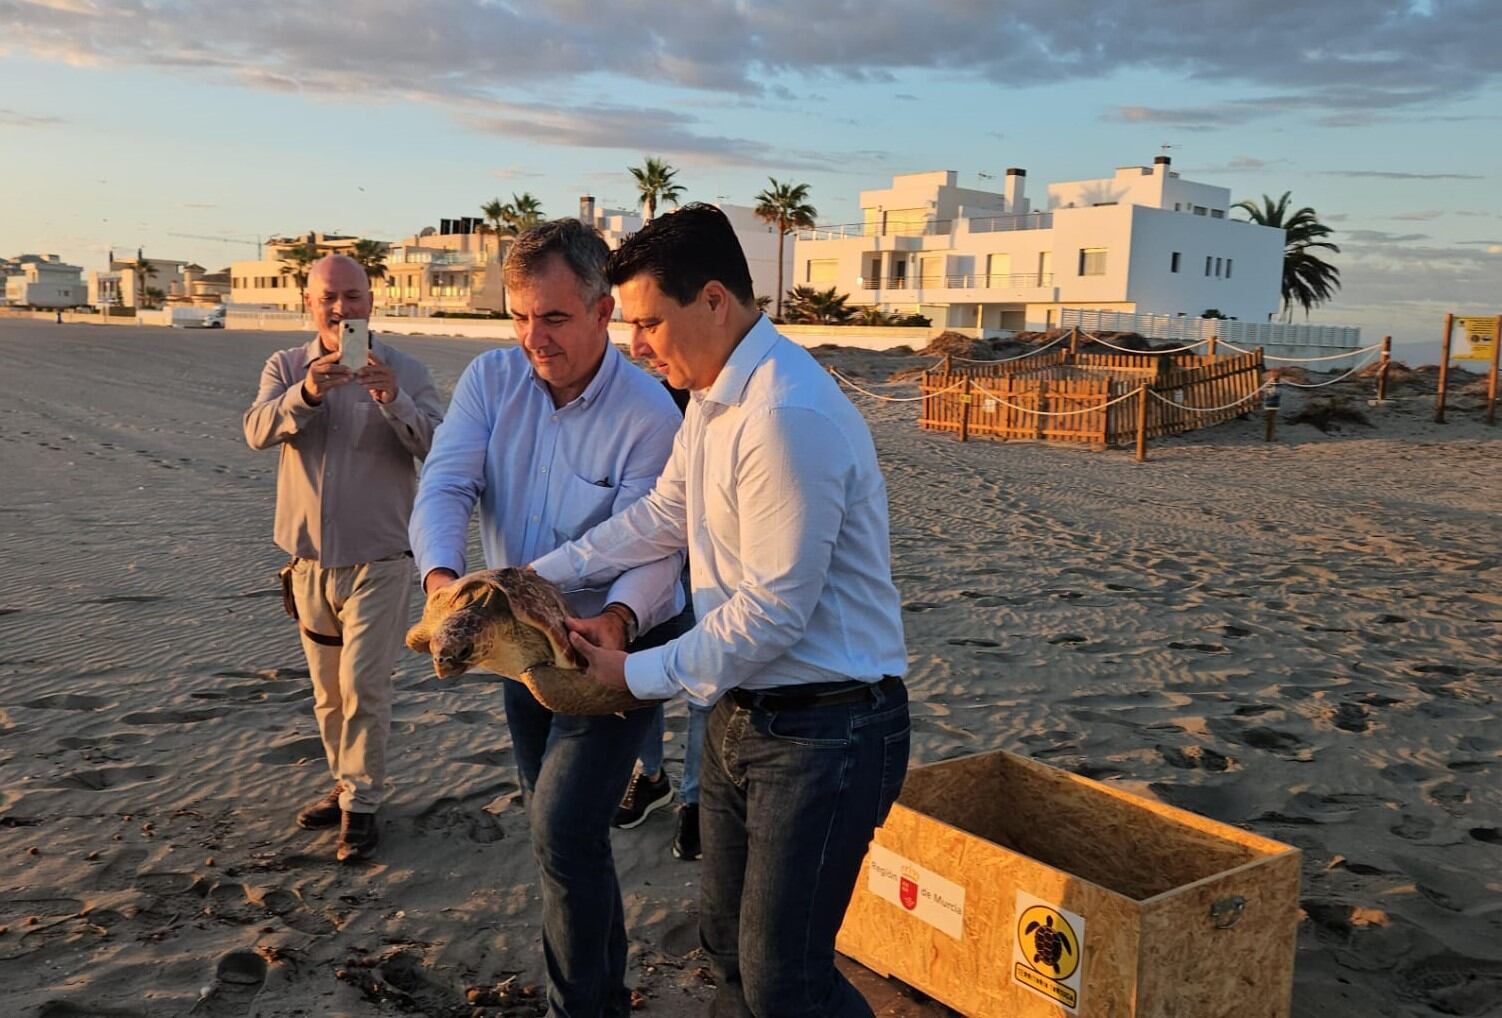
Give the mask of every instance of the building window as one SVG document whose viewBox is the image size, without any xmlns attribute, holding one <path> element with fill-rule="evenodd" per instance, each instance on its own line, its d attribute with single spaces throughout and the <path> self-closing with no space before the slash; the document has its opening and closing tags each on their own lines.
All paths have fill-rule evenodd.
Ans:
<svg viewBox="0 0 1502 1018">
<path fill-rule="evenodd" d="M 1205 261 L 1205 269 L 1204 273 L 1207 278 L 1212 274 L 1213 256 L 1206 256 Z"/>
<path fill-rule="evenodd" d="M 1182 203 L 1176 202 L 1174 207 L 1176 212 L 1182 210 Z"/>
<path fill-rule="evenodd" d="M 1200 216 L 1205 216 L 1208 211 L 1206 207 L 1198 206 L 1193 206 L 1193 214 Z"/>
<path fill-rule="evenodd" d="M 1210 213 L 1211 218 L 1223 219 L 1225 214 L 1224 210 L 1212 209 Z"/>
<path fill-rule="evenodd" d="M 1107 249 L 1101 248 L 1080 248 L 1078 274 L 1082 276 L 1098 276 L 1106 274 L 1106 263 Z"/>
<path fill-rule="evenodd" d="M 1219 257 L 1215 257 L 1215 270 L 1214 274 L 1218 279 L 1222 274 L 1222 259 Z"/>
<path fill-rule="evenodd" d="M 1225 278 L 1230 279 L 1232 274 L 1232 259 L 1227 258 L 1225 262 Z"/>
<path fill-rule="evenodd" d="M 1171 252 L 1171 262 L 1170 271 L 1177 274 L 1180 270 L 1181 258 L 1181 252 Z"/>
</svg>

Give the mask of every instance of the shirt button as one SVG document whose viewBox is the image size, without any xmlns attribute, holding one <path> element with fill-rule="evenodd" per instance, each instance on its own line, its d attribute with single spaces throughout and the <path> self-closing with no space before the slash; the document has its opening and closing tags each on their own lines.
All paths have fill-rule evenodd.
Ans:
<svg viewBox="0 0 1502 1018">
<path fill-rule="evenodd" d="M 546 475 L 548 472 L 548 467 L 542 467 L 541 470 L 541 474 Z"/>
<path fill-rule="evenodd" d="M 540 516 L 536 514 L 532 515 L 532 522 L 537 522 L 540 520 Z"/>
</svg>

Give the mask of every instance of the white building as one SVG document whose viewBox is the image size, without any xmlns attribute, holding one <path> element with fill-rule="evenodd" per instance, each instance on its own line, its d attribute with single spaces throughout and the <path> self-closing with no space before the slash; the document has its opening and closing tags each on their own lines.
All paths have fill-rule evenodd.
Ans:
<svg viewBox="0 0 1502 1018">
<path fill-rule="evenodd" d="M 310 243 L 322 254 L 335 252 L 348 253 L 360 238 L 349 236 L 324 234 L 314 232 L 304 235 L 270 238 L 265 245 L 265 257 L 255 260 L 234 261 L 230 266 L 228 303 L 242 307 L 292 311 L 303 311 L 302 292 L 294 275 L 289 272 L 290 264 L 280 259 L 282 253 L 300 244 Z"/>
<path fill-rule="evenodd" d="M 12 306 L 49 309 L 75 307 L 86 303 L 86 291 L 80 267 L 62 263 L 56 254 L 41 255 L 22 255 L 9 264 L 4 281 L 5 303 Z"/>
<path fill-rule="evenodd" d="M 1284 232 L 1228 219 L 1229 190 L 1182 180 L 1163 155 L 1151 167 L 1125 166 L 1107 178 L 1049 185 L 1045 210 L 1034 211 L 1025 191 L 1026 171 L 1009 168 L 1002 193 L 959 188 L 955 170 L 896 176 L 890 188 L 861 193 L 862 223 L 803 231 L 797 237 L 793 276 L 786 284 L 833 288 L 850 295 L 852 305 L 873 305 L 887 311 L 924 314 L 937 325 L 985 334 L 1051 327 L 1065 308 L 1196 316 L 1211 308 L 1233 318 L 1262 322 L 1279 309 Z"/>
<path fill-rule="evenodd" d="M 110 253 L 108 270 L 102 272 L 90 271 L 87 277 L 87 302 L 94 306 L 138 307 L 149 290 L 160 290 L 164 302 L 180 301 L 191 296 L 194 279 L 202 277 L 204 269 L 190 262 L 182 260 L 146 258 L 138 251 L 135 258 L 116 258 Z"/>
<path fill-rule="evenodd" d="M 776 228 L 757 217 L 753 207 L 715 203 L 729 220 L 746 257 L 755 295 L 774 297 L 777 289 L 777 269 L 778 237 Z M 638 212 L 626 210 L 596 209 L 595 200 L 591 195 L 580 198 L 579 219 L 596 226 L 612 251 L 642 227 L 642 218 Z M 792 286 L 795 239 L 789 234 L 783 246 L 783 284 L 785 289 Z M 657 217 L 672 213 L 672 209 L 660 210 Z"/>
</svg>

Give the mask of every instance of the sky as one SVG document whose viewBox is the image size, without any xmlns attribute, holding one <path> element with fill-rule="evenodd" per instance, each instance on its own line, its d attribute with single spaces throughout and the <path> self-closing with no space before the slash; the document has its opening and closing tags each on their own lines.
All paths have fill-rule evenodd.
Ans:
<svg viewBox="0 0 1502 1018">
<path fill-rule="evenodd" d="M 886 187 L 894 173 L 955 169 L 962 185 L 998 190 L 1006 167 L 1024 167 L 1035 199 L 1053 181 L 1097 178 L 1167 153 L 1183 177 L 1230 188 L 1233 201 L 1287 192 L 1334 228 L 1343 288 L 1310 322 L 1361 326 L 1367 342 L 1391 333 L 1402 357 L 1433 360 L 1444 313 L 1502 313 L 1502 62 L 1496 58 L 1502 0 L 1113 0 L 900 0 L 679 0 L 536 0 L 332 0 L 262 4 L 234 0 L 0 0 L 0 161 L 8 187 L 0 211 L 0 255 L 51 252 L 87 269 L 103 268 L 110 249 L 199 262 L 213 270 L 254 255 L 256 238 L 318 230 L 396 240 L 522 191 L 537 195 L 549 215 L 575 214 L 582 193 L 609 207 L 635 204 L 628 168 L 653 154 L 676 166 L 686 198 L 751 205 L 770 178 L 807 183 L 821 225 L 858 221 L 860 190 Z"/>
</svg>

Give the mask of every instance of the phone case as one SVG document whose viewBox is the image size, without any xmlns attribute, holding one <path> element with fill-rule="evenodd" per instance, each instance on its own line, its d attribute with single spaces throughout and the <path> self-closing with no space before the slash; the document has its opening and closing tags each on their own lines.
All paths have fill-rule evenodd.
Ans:
<svg viewBox="0 0 1502 1018">
<path fill-rule="evenodd" d="M 367 366 L 369 358 L 369 338 L 368 323 L 363 320 L 345 320 L 340 323 L 341 333 L 341 349 L 340 364 L 355 372 Z"/>
</svg>

